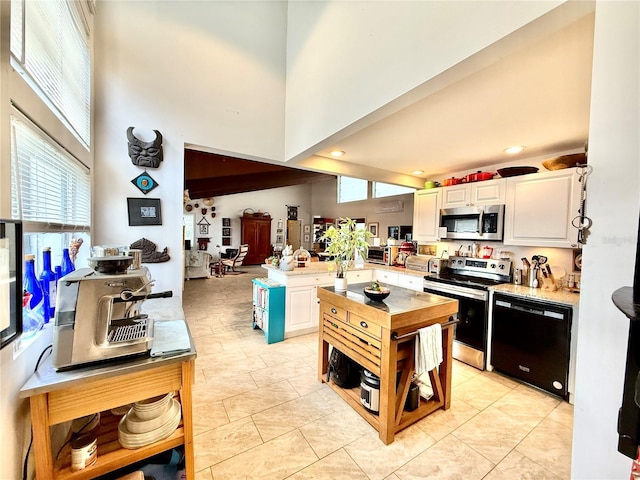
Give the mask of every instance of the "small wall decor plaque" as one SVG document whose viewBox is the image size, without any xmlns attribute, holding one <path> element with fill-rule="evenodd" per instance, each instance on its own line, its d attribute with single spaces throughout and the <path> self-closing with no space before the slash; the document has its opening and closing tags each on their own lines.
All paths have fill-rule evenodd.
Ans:
<svg viewBox="0 0 640 480">
<path fill-rule="evenodd" d="M 146 170 L 144 172 L 133 179 L 131 181 L 142 193 L 146 195 L 148 193 L 159 185 L 148 173 Z"/>
</svg>

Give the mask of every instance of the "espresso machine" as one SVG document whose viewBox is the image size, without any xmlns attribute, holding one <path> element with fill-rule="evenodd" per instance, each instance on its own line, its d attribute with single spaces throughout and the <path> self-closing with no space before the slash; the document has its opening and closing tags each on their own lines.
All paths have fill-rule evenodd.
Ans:
<svg viewBox="0 0 640 480">
<path fill-rule="evenodd" d="M 53 336 L 53 366 L 57 370 L 133 355 L 146 353 L 150 348 L 150 342 L 153 337 L 153 320 L 140 312 L 141 305 L 147 299 L 173 296 L 171 291 L 151 294 L 152 279 L 146 266 L 135 270 L 116 271 L 115 273 L 106 273 L 88 268 L 79 269 L 61 278 L 58 284 Z"/>
</svg>

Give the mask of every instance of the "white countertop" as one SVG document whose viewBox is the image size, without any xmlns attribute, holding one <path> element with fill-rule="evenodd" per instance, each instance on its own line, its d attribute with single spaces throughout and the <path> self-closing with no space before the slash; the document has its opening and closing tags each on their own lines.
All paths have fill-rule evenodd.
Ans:
<svg viewBox="0 0 640 480">
<path fill-rule="evenodd" d="M 492 291 L 539 300 L 544 300 L 562 304 L 570 305 L 574 307 L 578 307 L 580 297 L 579 293 L 575 293 L 564 290 L 559 290 L 553 291 L 540 288 L 531 288 L 527 286 L 511 284 L 502 284 L 490 288 Z"/>
<path fill-rule="evenodd" d="M 262 268 L 279 272 L 285 275 L 303 275 L 307 274 L 312 275 L 320 273 L 328 273 L 333 274 L 336 269 L 334 262 L 308 262 L 305 267 L 296 267 L 292 270 L 287 271 L 283 271 L 278 268 L 271 265 L 262 264 Z M 397 267 L 388 266 L 379 264 L 365 263 L 362 268 L 352 268 L 347 271 L 368 270 L 372 270 L 377 269 L 389 271 L 421 277 L 425 276 L 426 272 Z"/>
</svg>

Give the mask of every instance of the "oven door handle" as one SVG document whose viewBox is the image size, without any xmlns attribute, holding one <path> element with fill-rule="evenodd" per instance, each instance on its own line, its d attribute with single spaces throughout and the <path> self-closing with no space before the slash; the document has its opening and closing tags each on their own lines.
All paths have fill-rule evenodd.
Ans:
<svg viewBox="0 0 640 480">
<path fill-rule="evenodd" d="M 484 301 L 488 300 L 488 296 L 487 292 L 463 287 L 458 287 L 454 285 L 431 282 L 425 281 L 423 286 L 425 291 L 443 296 L 448 294 Z"/>
<path fill-rule="evenodd" d="M 477 233 L 481 238 L 484 232 L 484 226 L 483 222 L 484 208 L 481 208 L 479 214 L 479 222 L 478 229 Z"/>
</svg>

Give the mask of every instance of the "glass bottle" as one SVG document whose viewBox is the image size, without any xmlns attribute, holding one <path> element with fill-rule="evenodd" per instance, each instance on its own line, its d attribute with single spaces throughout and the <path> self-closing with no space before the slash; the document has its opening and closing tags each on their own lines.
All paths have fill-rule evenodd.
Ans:
<svg viewBox="0 0 640 480">
<path fill-rule="evenodd" d="M 45 323 L 47 323 L 54 318 L 55 310 L 57 289 L 56 282 L 57 282 L 55 273 L 51 270 L 51 251 L 50 247 L 45 247 L 42 249 L 43 255 L 43 268 L 39 278 L 43 290 L 44 296 Z"/>
<path fill-rule="evenodd" d="M 45 322 L 44 301 L 44 295 L 40 284 L 35 273 L 35 255 L 29 254 L 25 256 L 25 271 L 23 281 L 23 288 L 24 292 L 23 303 L 23 336 L 28 338 L 41 329 Z"/>
<path fill-rule="evenodd" d="M 70 258 L 69 253 L 69 249 L 64 247 L 63 252 L 63 256 L 61 266 L 61 270 L 62 276 L 64 276 L 74 271 L 75 269 L 74 265 Z"/>
</svg>

